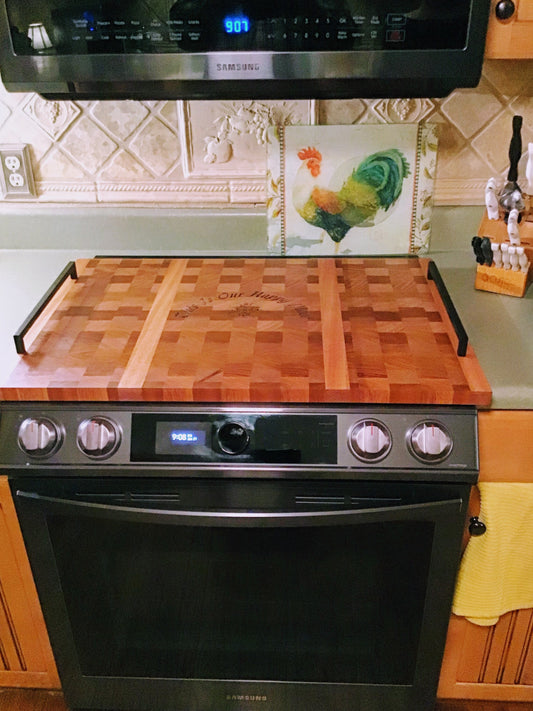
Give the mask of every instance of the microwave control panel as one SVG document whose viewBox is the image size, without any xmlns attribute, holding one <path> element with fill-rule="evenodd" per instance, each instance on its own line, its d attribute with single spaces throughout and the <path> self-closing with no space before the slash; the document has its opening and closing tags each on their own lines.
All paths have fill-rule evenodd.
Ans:
<svg viewBox="0 0 533 711">
<path fill-rule="evenodd" d="M 253 51 L 335 51 L 423 49 L 461 49 L 465 44 L 469 25 L 470 3 L 460 0 L 428 3 L 424 0 L 291 0 L 276 0 L 267 3 L 262 0 L 198 0 L 194 2 L 187 0 L 150 0 L 144 3 L 126 3 L 114 0 L 108 2 L 51 0 L 45 3 L 40 0 L 5 0 L 15 54 L 71 55 L 98 54 L 151 54 Z"/>
</svg>

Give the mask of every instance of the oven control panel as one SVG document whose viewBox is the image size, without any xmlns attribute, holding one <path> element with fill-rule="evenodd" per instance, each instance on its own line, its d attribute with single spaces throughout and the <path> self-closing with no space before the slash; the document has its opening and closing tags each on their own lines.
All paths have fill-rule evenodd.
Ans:
<svg viewBox="0 0 533 711">
<path fill-rule="evenodd" d="M 56 403 L 2 403 L 0 407 L 0 469 L 20 468 L 27 471 L 48 468 L 58 471 L 63 467 L 103 467 L 110 473 L 126 466 L 140 472 L 147 469 L 208 466 L 276 468 L 287 470 L 330 468 L 339 471 L 346 470 L 411 472 L 425 470 L 466 472 L 478 470 L 476 408 L 445 407 L 427 408 L 410 406 L 252 407 L 243 408 L 159 405 L 113 405 Z"/>
</svg>

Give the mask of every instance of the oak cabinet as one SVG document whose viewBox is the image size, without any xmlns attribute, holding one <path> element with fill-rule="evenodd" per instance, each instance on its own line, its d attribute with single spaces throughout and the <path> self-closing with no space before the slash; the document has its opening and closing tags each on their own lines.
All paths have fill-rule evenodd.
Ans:
<svg viewBox="0 0 533 711">
<path fill-rule="evenodd" d="M 500 0 L 492 0 L 491 11 L 488 28 L 485 54 L 485 58 L 501 58 L 516 59 L 533 58 L 533 0 L 512 0 L 515 9 L 511 17 L 505 20 L 498 19 L 496 15 L 496 6 Z"/>
<path fill-rule="evenodd" d="M 502 616 L 494 626 L 484 627 L 470 623 L 464 618 L 452 615 L 449 628 L 438 693 L 443 698 L 486 699 L 505 701 L 533 701 L 533 609 L 511 611 Z M 506 482 L 533 482 L 533 411 L 488 411 L 479 414 L 480 480 Z M 476 514 L 476 498 L 472 497 L 475 504 L 471 513 Z"/>
<path fill-rule="evenodd" d="M 0 686 L 10 686 L 44 688 L 59 688 L 60 685 L 44 622 L 11 495 L 6 477 L 0 477 Z"/>
</svg>

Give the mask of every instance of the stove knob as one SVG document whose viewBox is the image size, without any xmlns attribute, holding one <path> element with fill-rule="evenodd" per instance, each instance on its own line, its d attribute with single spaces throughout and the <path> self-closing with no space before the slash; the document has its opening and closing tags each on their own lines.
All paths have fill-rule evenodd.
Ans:
<svg viewBox="0 0 533 711">
<path fill-rule="evenodd" d="M 452 450 L 453 444 L 450 434 L 442 424 L 432 421 L 428 421 L 419 424 L 414 427 L 408 435 L 408 445 L 411 452 L 415 457 L 424 462 L 440 462 L 447 458 Z"/>
<path fill-rule="evenodd" d="M 350 431 L 348 440 L 350 448 L 355 456 L 364 461 L 378 461 L 384 458 L 390 451 L 392 444 L 392 439 L 391 434 L 387 427 L 381 422 L 374 420 L 363 420 L 353 425 Z"/>
<path fill-rule="evenodd" d="M 104 417 L 92 417 L 81 422 L 78 428 L 77 439 L 77 443 L 80 450 L 89 457 L 98 458 L 109 457 L 119 446 L 121 437 L 119 428 L 113 421 Z"/>
<path fill-rule="evenodd" d="M 224 453 L 235 455 L 242 453 L 248 445 L 250 440 L 249 434 L 244 426 L 236 422 L 229 421 L 221 425 L 217 433 L 218 444 Z"/>
<path fill-rule="evenodd" d="M 60 447 L 63 438 L 60 429 L 56 423 L 49 419 L 44 417 L 38 417 L 34 418 L 28 418 L 23 421 L 19 428 L 18 439 L 19 445 L 26 454 L 36 457 L 45 457 L 50 455 Z"/>
</svg>

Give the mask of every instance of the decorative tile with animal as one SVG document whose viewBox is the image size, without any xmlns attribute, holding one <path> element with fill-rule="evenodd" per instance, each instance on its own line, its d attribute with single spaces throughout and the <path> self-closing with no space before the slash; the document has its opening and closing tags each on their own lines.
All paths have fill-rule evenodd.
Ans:
<svg viewBox="0 0 533 711">
<path fill-rule="evenodd" d="M 290 255 L 375 254 L 398 254 L 415 252 L 428 247 L 430 235 L 430 219 L 437 152 L 436 126 L 427 124 L 382 125 L 319 126 L 290 126 L 270 130 L 267 177 L 269 232 L 269 248 L 273 253 Z"/>
</svg>

